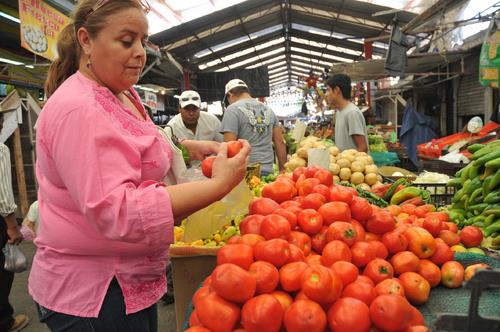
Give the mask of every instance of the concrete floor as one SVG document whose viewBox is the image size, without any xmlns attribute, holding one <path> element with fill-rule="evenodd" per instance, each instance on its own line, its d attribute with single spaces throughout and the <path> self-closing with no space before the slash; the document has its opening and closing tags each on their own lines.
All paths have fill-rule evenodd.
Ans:
<svg viewBox="0 0 500 332">
<path fill-rule="evenodd" d="M 49 332 L 49 329 L 43 324 L 39 322 L 34 304 L 27 290 L 27 282 L 29 274 L 29 270 L 24 272 L 16 274 L 10 295 L 10 300 L 11 304 L 14 308 L 16 314 L 27 314 L 30 319 L 30 324 L 22 332 Z M 158 330 L 160 332 L 176 332 L 175 311 L 173 304 L 167 306 L 160 302 L 158 305 L 158 315 L 159 319 Z M 31 263 L 36 248 L 32 242 L 23 242 L 20 246 L 20 248 L 27 257 L 30 263 Z"/>
</svg>

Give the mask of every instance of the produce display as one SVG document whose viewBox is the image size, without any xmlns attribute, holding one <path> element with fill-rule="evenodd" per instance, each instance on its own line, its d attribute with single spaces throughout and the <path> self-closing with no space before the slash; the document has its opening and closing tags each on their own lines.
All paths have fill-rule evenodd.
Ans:
<svg viewBox="0 0 500 332">
<path fill-rule="evenodd" d="M 249 214 L 239 223 L 240 234 L 230 238 L 217 254 L 217 266 L 192 299 L 194 309 L 189 319 L 190 331 L 310 331 L 323 331 L 328 328 L 333 331 L 427 331 L 423 316 L 416 307 L 427 302 L 432 288 L 440 285 L 450 288 L 458 288 L 485 264 L 465 268 L 453 259 L 453 250 L 462 251 L 481 243 L 482 233 L 477 227 L 464 228 L 459 236 L 457 225 L 449 221 L 448 213 L 437 212 L 435 206 L 428 204 L 417 206 L 410 203 L 381 208 L 360 197 L 356 189 L 334 183 L 333 175 L 327 170 L 311 168 L 298 168 L 291 176 L 280 175 L 262 188 L 262 197 L 254 199 L 249 206 Z"/>
<path fill-rule="evenodd" d="M 482 228 L 485 239 L 483 246 L 495 249 L 500 249 L 500 141 L 497 140 L 486 145 L 478 144 L 471 145 L 468 149 L 471 154 L 471 163 L 459 171 L 452 180 L 448 182 L 448 186 L 452 186 L 456 187 L 457 191 L 452 200 L 452 204 L 448 212 L 450 217 L 457 225 L 460 229 L 470 225 Z"/>
<path fill-rule="evenodd" d="M 230 223 L 226 225 L 221 229 L 217 230 L 207 238 L 203 239 L 199 239 L 195 241 L 191 242 L 184 242 L 184 238 L 185 226 L 186 220 L 183 221 L 180 226 L 174 226 L 174 239 L 175 241 L 174 246 L 184 246 L 207 247 L 219 247 L 225 245 L 228 240 L 232 237 L 240 234 L 239 225 L 244 216 L 238 216 L 237 218 L 233 219 Z"/>
<path fill-rule="evenodd" d="M 382 178 L 378 173 L 378 167 L 373 163 L 373 158 L 366 153 L 352 149 L 341 152 L 336 146 L 327 146 L 324 141 L 314 136 L 310 136 L 300 142 L 296 154 L 291 156 L 289 161 L 285 165 L 288 172 L 292 172 L 299 168 L 307 166 L 308 153 L 307 150 L 311 148 L 328 148 L 330 155 L 330 160 L 329 169 L 333 176 L 334 183 L 345 181 L 357 186 L 365 190 L 369 190 L 382 185 Z"/>
<path fill-rule="evenodd" d="M 387 148 L 385 143 L 384 142 L 384 137 L 378 134 L 369 134 L 368 136 L 369 150 L 373 152 L 387 152 Z"/>
<path fill-rule="evenodd" d="M 401 205 L 412 204 L 416 206 L 419 206 L 430 202 L 430 192 L 414 186 L 411 186 L 403 177 L 394 182 L 379 186 L 372 190 L 371 192 L 388 202 L 392 205 Z"/>
</svg>

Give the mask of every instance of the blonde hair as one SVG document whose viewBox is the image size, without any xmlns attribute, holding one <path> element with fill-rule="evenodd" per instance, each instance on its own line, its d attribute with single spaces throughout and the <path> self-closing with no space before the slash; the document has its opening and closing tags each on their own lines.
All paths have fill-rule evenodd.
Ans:
<svg viewBox="0 0 500 332">
<path fill-rule="evenodd" d="M 103 29 L 107 23 L 107 17 L 125 9 L 136 8 L 142 9 L 140 3 L 136 0 L 110 0 L 96 10 L 91 12 L 92 8 L 97 4 L 98 0 L 81 0 L 72 13 L 71 18 L 71 23 L 66 26 L 59 34 L 57 44 L 58 58 L 54 60 L 49 69 L 45 85 L 45 93 L 48 99 L 64 81 L 78 70 L 82 49 L 76 37 L 76 32 L 82 27 L 86 28 L 91 38 L 95 38 L 101 29 Z"/>
</svg>

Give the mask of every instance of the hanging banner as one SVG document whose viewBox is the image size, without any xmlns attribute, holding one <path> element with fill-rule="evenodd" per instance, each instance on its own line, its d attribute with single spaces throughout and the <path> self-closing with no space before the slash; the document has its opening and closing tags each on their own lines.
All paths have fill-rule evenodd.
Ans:
<svg viewBox="0 0 500 332">
<path fill-rule="evenodd" d="M 145 94 L 145 102 L 151 109 L 154 115 L 155 114 L 157 113 L 157 96 L 155 93 L 146 91 Z"/>
<path fill-rule="evenodd" d="M 68 17 L 45 3 L 41 0 L 19 0 L 19 13 L 21 22 L 20 26 L 21 46 L 36 54 L 53 61 L 57 56 L 57 39 L 59 34 L 62 30 L 70 21 Z"/>
</svg>

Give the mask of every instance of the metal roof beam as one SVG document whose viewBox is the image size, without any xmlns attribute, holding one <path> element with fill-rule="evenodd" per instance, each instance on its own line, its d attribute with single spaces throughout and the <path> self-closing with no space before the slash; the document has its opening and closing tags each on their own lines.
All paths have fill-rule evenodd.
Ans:
<svg viewBox="0 0 500 332">
<path fill-rule="evenodd" d="M 283 31 L 279 30 L 259 37 L 252 40 L 246 41 L 241 43 L 215 52 L 199 58 L 195 58 L 194 63 L 198 64 L 202 62 L 209 62 L 229 55 L 235 53 L 242 51 L 249 48 L 253 47 L 252 42 L 257 46 L 264 43 L 271 41 L 278 38 L 282 36 L 282 32 Z"/>
<path fill-rule="evenodd" d="M 246 1 L 236 5 L 220 10 L 209 15 L 198 18 L 186 23 L 181 24 L 151 36 L 151 40 L 156 44 L 162 47 L 173 44 L 186 39 L 190 39 L 191 35 L 190 30 L 202 37 L 212 34 L 216 31 L 220 31 L 239 23 L 239 20 L 234 20 L 232 13 L 233 7 L 238 7 L 241 13 L 248 19 L 253 19 L 262 15 L 267 15 L 268 10 L 274 7 L 278 8 L 273 0 L 255 0 L 251 1 Z"/>
<path fill-rule="evenodd" d="M 379 12 L 392 8 L 376 5 L 369 3 L 355 2 L 351 2 L 340 0 L 294 0 L 294 5 L 298 5 L 317 9 L 325 11 L 335 11 L 336 8 L 342 7 L 341 14 L 347 15 L 380 23 L 385 24 L 393 18 L 393 15 L 377 16 L 372 16 L 373 13 Z M 417 15 L 410 12 L 402 11 L 398 13 L 398 18 L 403 22 L 407 22 Z"/>
<path fill-rule="evenodd" d="M 294 51 L 291 51 L 290 54 L 293 55 L 302 57 L 306 57 L 314 60 L 316 61 L 311 61 L 311 65 L 312 64 L 320 66 L 327 66 L 326 64 L 322 64 L 317 61 L 320 61 L 331 64 L 336 63 L 342 63 L 339 61 L 327 59 L 314 55 L 306 54 Z M 303 60 L 301 61 L 305 61 L 307 60 Z"/>
<path fill-rule="evenodd" d="M 280 63 L 286 61 L 286 60 L 282 58 L 280 59 L 275 60 L 277 61 L 273 61 L 263 65 L 264 66 L 268 68 L 269 70 L 269 67 L 275 64 Z M 247 68 L 251 66 L 252 65 L 248 65 L 244 68 Z M 270 70 L 274 69 L 275 68 L 271 68 Z M 275 54 L 274 57 L 276 56 Z"/>
<path fill-rule="evenodd" d="M 362 43 L 358 43 L 348 40 L 325 36 L 296 29 L 293 29 L 291 35 L 298 38 L 311 40 L 317 42 L 341 47 L 351 49 L 357 51 L 362 52 L 364 51 L 364 47 Z M 373 47 L 373 54 L 385 55 L 386 50 L 378 47 Z"/>
<path fill-rule="evenodd" d="M 168 50 L 172 49 L 173 53 L 182 58 L 191 58 L 194 54 L 207 48 L 202 44 L 204 43 L 212 46 L 213 47 L 238 38 L 243 37 L 246 33 L 242 30 L 241 22 L 228 29 L 204 36 L 198 35 L 203 42 L 191 39 L 187 41 L 182 41 L 182 45 L 169 45 L 164 49 Z M 255 19 L 249 22 L 245 22 L 245 27 L 250 34 L 257 32 L 276 25 L 279 23 L 277 13 L 266 15 Z"/>
<path fill-rule="evenodd" d="M 316 68 L 308 67 L 301 63 L 297 63 L 296 61 L 292 60 L 291 65 L 293 67 L 297 67 L 304 70 L 308 71 L 312 70 L 313 72 L 318 74 L 322 74 L 322 71 Z"/>
<path fill-rule="evenodd" d="M 269 47 L 265 48 L 249 54 L 226 61 L 225 64 L 221 63 L 207 68 L 201 71 L 204 72 L 210 72 L 215 71 L 224 67 L 233 65 L 257 56 L 261 56 L 266 53 L 282 48 L 284 46 L 279 44 L 277 45 L 273 45 Z M 273 57 L 275 57 L 284 53 L 282 52 L 273 54 L 264 58 L 242 65 L 246 67 Z"/>
<path fill-rule="evenodd" d="M 360 58 L 359 56 L 347 53 L 330 50 L 326 48 L 322 48 L 310 45 L 302 44 L 303 43 L 292 42 L 290 46 L 299 48 L 306 49 L 324 54 L 325 54 L 338 57 L 342 57 L 347 59 L 356 60 Z"/>
<path fill-rule="evenodd" d="M 333 29 L 335 33 L 336 32 L 346 34 L 352 36 L 361 38 L 378 36 L 381 33 L 380 28 L 376 28 L 360 24 L 349 23 L 345 22 L 338 21 L 334 23 Z M 291 15 L 294 23 L 296 23 L 310 26 L 327 31 L 332 31 L 332 22 L 333 18 L 327 18 L 300 12 L 293 10 Z"/>
</svg>

